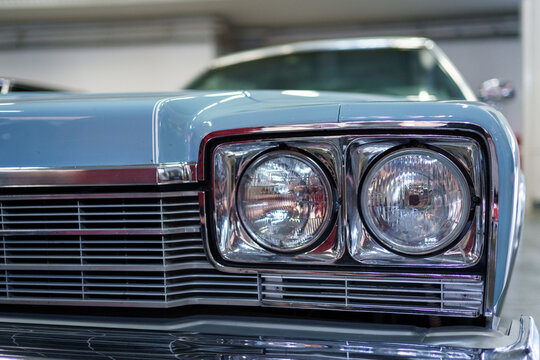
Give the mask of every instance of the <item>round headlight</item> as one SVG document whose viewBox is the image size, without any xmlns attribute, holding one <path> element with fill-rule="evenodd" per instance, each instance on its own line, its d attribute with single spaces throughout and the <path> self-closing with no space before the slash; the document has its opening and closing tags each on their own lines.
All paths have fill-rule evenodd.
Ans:
<svg viewBox="0 0 540 360">
<path fill-rule="evenodd" d="M 266 153 L 254 160 L 244 171 L 238 184 L 237 197 L 237 204 L 239 216 L 247 232 L 259 245 L 270 250 L 278 252 L 296 252 L 307 248 L 317 243 L 331 221 L 333 209 L 333 190 L 329 180 L 319 165 L 312 159 L 298 152 L 282 150 Z"/>
<path fill-rule="evenodd" d="M 385 247 L 396 252 L 411 255 L 425 255 L 442 250 L 457 240 L 469 222 L 471 207 L 471 193 L 469 183 L 464 174 L 455 163 L 446 156 L 438 152 L 422 148 L 406 148 L 388 154 L 373 165 L 364 178 L 359 196 L 360 209 L 365 224 L 375 238 Z"/>
</svg>

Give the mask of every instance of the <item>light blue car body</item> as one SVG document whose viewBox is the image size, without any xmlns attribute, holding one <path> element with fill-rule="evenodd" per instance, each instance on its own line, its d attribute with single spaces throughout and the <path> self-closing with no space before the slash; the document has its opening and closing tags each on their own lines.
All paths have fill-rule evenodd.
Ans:
<svg viewBox="0 0 540 360">
<path fill-rule="evenodd" d="M 513 243 L 515 238 L 516 202 L 519 180 L 518 154 L 516 141 L 504 117 L 492 108 L 480 103 L 463 101 L 441 102 L 413 102 L 383 97 L 337 93 L 299 92 L 290 91 L 214 92 L 187 91 L 171 94 L 65 95 L 55 94 L 12 95 L 0 97 L 0 167 L 48 167 L 93 167 L 162 164 L 184 162 L 197 162 L 201 142 L 206 135 L 214 131 L 239 128 L 300 124 L 379 121 L 456 122 L 478 125 L 489 133 L 494 142 L 498 162 L 499 196 L 496 260 L 496 274 L 493 289 L 493 313 L 498 314 L 516 249 Z"/>
</svg>

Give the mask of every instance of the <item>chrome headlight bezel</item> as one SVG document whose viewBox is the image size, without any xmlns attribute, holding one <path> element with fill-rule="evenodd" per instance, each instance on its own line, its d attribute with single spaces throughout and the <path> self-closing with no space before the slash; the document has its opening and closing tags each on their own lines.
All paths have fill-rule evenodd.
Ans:
<svg viewBox="0 0 540 360">
<path fill-rule="evenodd" d="M 462 127 L 449 130 L 440 129 L 424 131 L 413 129 L 406 131 L 378 131 L 342 130 L 340 125 L 331 131 L 301 133 L 295 126 L 290 129 L 296 132 L 293 137 L 282 127 L 276 128 L 276 134 L 252 132 L 242 129 L 233 138 L 228 131 L 225 138 L 215 138 L 201 152 L 207 160 L 206 166 L 210 189 L 205 203 L 208 222 L 206 246 L 209 257 L 218 268 L 234 272 L 257 272 L 261 271 L 278 272 L 289 271 L 308 272 L 319 271 L 344 274 L 360 273 L 394 267 L 407 271 L 432 268 L 450 271 L 469 268 L 480 272 L 488 230 L 486 226 L 489 198 L 489 182 L 486 146 L 480 132 Z M 470 192 L 479 198 L 481 202 L 473 204 L 476 208 L 470 227 L 462 239 L 440 253 L 423 256 L 407 256 L 390 251 L 379 244 L 366 230 L 360 218 L 357 204 L 359 184 L 368 164 L 381 153 L 397 146 L 405 146 L 415 141 L 426 146 L 435 146 L 451 154 L 470 174 L 474 189 Z M 237 217 L 235 185 L 245 165 L 265 151 L 279 147 L 304 149 L 328 170 L 336 184 L 336 215 L 328 232 L 326 240 L 312 252 L 293 254 L 280 254 L 268 251 L 250 239 Z M 216 171 L 220 171 L 231 181 L 216 187 Z M 228 193 L 226 201 L 215 194 Z"/>
<path fill-rule="evenodd" d="M 415 141 L 411 143 L 388 149 L 373 159 L 366 168 L 360 182 L 358 192 L 358 210 L 365 229 L 371 236 L 376 241 L 384 248 L 401 256 L 418 257 L 424 257 L 438 255 L 452 248 L 465 236 L 471 225 L 479 198 L 475 196 L 473 183 L 464 166 L 449 153 L 440 148 L 427 145 L 420 145 Z M 387 163 L 401 156 L 426 156 L 438 161 L 454 175 L 464 193 L 463 200 L 463 212 L 455 228 L 445 237 L 441 239 L 429 249 L 416 251 L 396 244 L 396 240 L 389 237 L 377 226 L 369 214 L 367 208 L 368 188 L 376 172 L 381 170 Z"/>
<path fill-rule="evenodd" d="M 277 140 L 265 141 L 246 141 L 235 143 L 224 143 L 216 146 L 213 152 L 212 190 L 213 220 L 216 227 L 216 243 L 213 250 L 222 263 L 239 264 L 290 264 L 297 266 L 312 264 L 331 264 L 341 257 L 344 251 L 344 240 L 337 228 L 342 228 L 341 213 L 337 203 L 341 195 L 341 187 L 337 185 L 337 179 L 342 179 L 340 162 L 341 156 L 337 147 L 330 141 L 309 139 Z M 294 251 L 276 251 L 264 245 L 250 234 L 249 229 L 242 221 L 238 201 L 238 188 L 245 172 L 251 165 L 266 154 L 279 151 L 295 152 L 305 157 L 317 167 L 321 169 L 321 174 L 327 178 L 331 191 L 328 217 L 316 239 L 308 245 Z"/>
<path fill-rule="evenodd" d="M 473 138 L 450 135 L 425 135 L 420 143 L 418 137 L 411 139 L 410 135 L 395 134 L 391 136 L 370 136 L 360 137 L 351 142 L 347 151 L 346 199 L 347 207 L 347 243 L 349 252 L 354 259 L 364 265 L 404 267 L 403 266 L 421 267 L 460 268 L 471 267 L 479 263 L 482 257 L 486 232 L 485 217 L 487 187 L 484 181 L 486 172 L 485 165 L 484 153 L 479 142 Z M 370 166 L 382 155 L 396 149 L 412 145 L 434 148 L 450 156 L 470 179 L 471 206 L 470 223 L 451 244 L 436 252 L 418 256 L 396 252 L 382 245 L 380 241 L 367 228 L 361 216 L 359 206 L 350 206 L 350 204 L 358 204 L 360 185 Z"/>
<path fill-rule="evenodd" d="M 240 175 L 237 183 L 235 196 L 236 200 L 236 207 L 238 211 L 238 218 L 244 229 L 259 246 L 271 252 L 287 254 L 298 254 L 312 250 L 319 246 L 325 239 L 324 234 L 328 232 L 329 227 L 336 210 L 335 197 L 336 185 L 330 174 L 318 160 L 309 154 L 300 149 L 290 148 L 285 149 L 277 148 L 272 148 L 258 155 L 247 164 Z M 242 191 L 248 178 L 249 171 L 270 159 L 280 157 L 289 157 L 305 164 L 320 178 L 325 194 L 326 203 L 325 210 L 325 215 L 322 223 L 307 242 L 294 248 L 288 249 L 279 248 L 271 244 L 253 229 L 248 222 L 246 211 L 242 203 Z"/>
</svg>

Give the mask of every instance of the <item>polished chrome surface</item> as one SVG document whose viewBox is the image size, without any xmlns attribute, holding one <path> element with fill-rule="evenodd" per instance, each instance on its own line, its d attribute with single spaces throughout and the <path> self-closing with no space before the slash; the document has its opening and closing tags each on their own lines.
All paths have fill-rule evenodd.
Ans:
<svg viewBox="0 0 540 360">
<path fill-rule="evenodd" d="M 276 296 L 290 297 L 289 288 L 269 288 L 268 278 L 254 274 L 228 274 L 217 271 L 208 262 L 203 246 L 200 211 L 204 203 L 203 193 L 195 191 L 91 193 L 22 193 L 0 196 L 1 253 L 0 262 L 0 303 L 132 307 L 170 307 L 194 304 L 242 305 L 247 306 L 307 306 L 302 301 L 291 303 L 276 302 Z M 410 307 L 397 306 L 391 298 L 399 294 L 407 296 L 415 285 L 421 288 L 434 283 L 453 283 L 457 288 L 444 287 L 445 296 L 458 296 L 454 299 L 445 297 L 445 305 L 459 299 L 461 304 L 455 312 L 450 306 L 438 304 L 438 308 L 446 315 L 472 315 L 471 302 L 479 301 L 477 294 L 482 282 L 478 277 L 377 273 L 356 274 L 350 277 L 351 290 L 345 298 L 348 303 L 357 303 L 346 310 L 373 310 L 368 301 L 363 303 L 358 300 L 374 295 L 369 286 L 354 288 L 354 284 L 367 283 L 371 284 L 386 283 L 392 291 L 389 298 L 382 297 L 375 310 L 389 312 L 410 312 Z M 307 281 L 314 286 L 311 292 L 333 291 L 331 286 L 344 279 L 326 274 Z M 311 307 L 326 307 L 328 302 L 324 297 L 317 297 Z M 414 313 L 433 313 L 417 308 Z M 416 296 L 424 297 L 427 292 L 422 292 Z M 287 279 L 298 275 L 289 273 Z M 405 286 L 403 279 L 410 279 Z M 462 282 L 471 286 L 461 287 Z"/>
<path fill-rule="evenodd" d="M 197 163 L 179 163 L 177 164 L 164 164 L 151 167 L 145 166 L 104 167 L 98 168 L 0 168 L 0 187 L 56 186 L 113 185 L 141 185 L 185 183 L 197 182 Z"/>
<path fill-rule="evenodd" d="M 318 264 L 331 264 L 344 253 L 344 244 L 340 229 L 342 220 L 337 209 L 337 220 L 333 225 L 330 221 L 334 214 L 328 217 L 328 224 L 324 224 L 324 228 L 332 227 L 331 231 L 321 234 L 324 238 L 317 240 L 318 245 L 314 248 L 310 248 L 305 252 L 300 252 L 292 254 L 278 253 L 264 248 L 248 233 L 239 216 L 238 203 L 236 197 L 240 177 L 246 167 L 254 159 L 262 153 L 274 149 L 278 149 L 285 144 L 290 149 L 301 149 L 325 166 L 334 183 L 339 184 L 342 176 L 341 156 L 339 144 L 336 137 L 323 139 L 319 137 L 289 140 L 285 139 L 265 141 L 249 141 L 238 143 L 227 143 L 219 145 L 214 151 L 214 167 L 212 173 L 212 195 L 215 206 L 213 214 L 206 215 L 213 218 L 213 223 L 216 227 L 216 238 L 212 240 L 219 254 L 214 254 L 230 262 L 240 263 L 264 264 L 273 263 Z M 329 211 L 338 206 L 337 202 L 341 195 L 341 186 L 335 189 L 336 196 L 333 200 Z M 212 260 L 214 258 L 209 250 Z"/>
<path fill-rule="evenodd" d="M 252 277 L 227 275 L 214 270 L 207 261 L 202 244 L 199 211 L 199 192 L 176 192 L 82 193 L 74 194 L 25 194 L 0 196 L 1 249 L 0 254 L 0 303 L 165 307 L 195 303 L 244 304 L 257 299 L 256 279 Z"/>
<path fill-rule="evenodd" d="M 352 121 L 346 116 L 343 123 L 328 123 L 264 126 L 224 130 L 220 130 L 207 134 L 202 140 L 199 148 L 198 179 L 203 181 L 205 177 L 204 165 L 206 161 L 206 149 L 210 141 L 223 139 L 229 136 L 239 135 L 254 136 L 262 134 L 268 136 L 279 133 L 287 133 L 292 137 L 306 132 L 325 131 L 327 135 L 329 131 L 359 131 L 363 130 L 372 131 L 376 129 L 382 133 L 389 130 L 398 130 L 404 133 L 413 132 L 417 130 L 441 130 L 466 129 L 473 132 L 486 141 L 487 148 L 486 163 L 490 175 L 488 192 L 490 203 L 483 199 L 483 210 L 482 217 L 487 219 L 488 224 L 486 249 L 487 253 L 487 266 L 485 292 L 485 303 L 484 315 L 489 319 L 500 313 L 501 300 L 511 272 L 510 263 L 505 266 L 499 266 L 508 252 L 504 251 L 507 245 L 507 239 L 500 239 L 502 246 L 498 244 L 498 236 L 499 232 L 509 233 L 509 238 L 514 238 L 517 209 L 517 198 L 519 174 L 519 164 L 517 142 L 505 120 L 500 128 L 494 129 L 487 121 L 482 127 L 474 122 L 460 121 L 454 121 L 452 116 L 443 116 L 444 120 L 437 120 L 431 116 L 429 121 L 415 121 L 413 116 L 407 116 L 402 120 L 388 119 L 370 116 L 365 118 L 359 117 L 363 121 Z M 502 168 L 505 174 L 514 174 L 512 181 L 515 186 L 515 200 L 511 204 L 514 209 L 502 210 L 510 214 L 515 214 L 513 218 L 504 219 L 503 223 L 499 223 L 500 173 Z M 502 140 L 497 141 L 493 138 L 492 133 L 498 136 L 506 137 L 510 148 L 508 154 L 498 154 L 497 150 Z M 491 109 L 487 109 L 492 117 L 489 122 L 494 121 L 501 114 L 494 113 Z M 499 163 L 500 158 L 512 158 L 514 162 Z M 236 271 L 233 267 L 217 266 L 224 271 Z M 462 109 L 469 109 L 469 105 L 463 104 Z"/>
<path fill-rule="evenodd" d="M 218 141 L 233 135 L 251 135 L 264 134 L 267 139 L 276 133 L 285 133 L 290 135 L 273 141 L 279 142 L 302 141 L 299 135 L 303 132 L 325 131 L 325 141 L 337 141 L 341 150 L 346 151 L 350 144 L 363 142 L 367 144 L 375 141 L 374 147 L 383 143 L 383 150 L 410 140 L 411 136 L 406 134 L 413 134 L 420 130 L 462 130 L 486 140 L 488 151 L 486 155 L 480 151 L 477 143 L 469 138 L 446 135 L 421 135 L 423 141 L 432 142 L 448 150 L 460 159 L 473 178 L 474 186 L 481 201 L 474 220 L 473 229 L 465 236 L 470 240 L 465 248 L 461 243 L 448 251 L 453 259 L 447 266 L 463 267 L 463 258 L 469 266 L 476 264 L 484 248 L 489 250 L 489 269 L 487 273 L 483 304 L 484 308 L 478 312 L 490 318 L 493 314 L 492 310 L 494 301 L 493 290 L 495 272 L 492 262 L 496 260 L 492 257 L 496 252 L 496 229 L 497 221 L 492 216 L 496 215 L 495 209 L 498 205 L 498 167 L 496 153 L 490 135 L 481 127 L 466 123 L 456 123 L 445 121 L 416 122 L 412 121 L 365 121 L 357 122 L 262 127 L 220 131 L 208 134 L 202 142 L 199 154 L 199 180 L 204 179 L 204 170 L 206 147 L 209 141 Z M 285 275 L 293 273 L 298 274 L 314 274 L 314 271 L 272 268 L 261 266 L 257 269 L 228 264 L 224 265 L 210 250 L 208 255 L 212 263 L 219 269 L 226 272 L 241 274 L 262 272 L 270 274 Z M 349 269 L 340 271 L 329 269 L 318 274 L 328 275 L 365 277 L 366 273 Z M 427 258 L 427 266 L 432 269 L 426 276 L 439 279 L 440 273 L 434 268 L 446 266 L 437 257 L 431 264 Z M 351 200 L 348 196 L 341 204 L 343 211 L 353 211 L 356 215 L 358 212 L 350 208 L 349 204 L 354 204 L 356 197 Z M 332 136 L 331 130 L 340 131 L 358 131 L 359 135 Z M 405 258 L 406 262 L 411 262 L 410 267 L 422 263 L 424 259 Z M 355 176 L 346 175 L 346 183 L 353 182 L 353 188 L 357 189 Z M 361 135 L 362 130 L 377 131 L 378 135 Z M 488 188 L 484 187 L 487 171 L 491 174 Z M 342 165 L 346 170 L 352 167 L 342 159 Z M 396 266 L 395 259 L 391 259 L 386 266 Z M 386 131 L 399 130 L 403 135 L 396 135 Z M 210 239 L 206 235 L 205 240 L 208 248 Z M 483 238 L 488 239 L 488 243 L 483 244 Z M 468 250 L 468 255 L 463 255 L 463 250 Z M 397 140 L 397 144 L 392 143 L 391 139 Z M 344 231 L 351 231 L 348 225 Z M 237 152 L 246 148 L 237 148 Z M 466 139 L 466 144 L 462 143 Z"/>
<path fill-rule="evenodd" d="M 269 135 L 279 133 L 285 133 L 289 134 L 288 138 L 293 139 L 301 133 L 319 131 L 326 136 L 332 131 L 360 131 L 364 130 L 369 131 L 377 130 L 383 133 L 390 130 L 396 130 L 403 131 L 404 134 L 418 130 L 449 130 L 473 128 L 471 131 L 476 132 L 482 136 L 490 136 L 487 132 L 476 125 L 466 122 L 440 121 L 427 121 L 401 120 L 402 121 L 380 119 L 382 120 L 371 120 L 355 121 L 336 123 L 331 122 L 323 123 L 263 126 L 243 128 L 220 130 L 209 133 L 204 136 L 199 147 L 197 174 L 199 182 L 205 180 L 206 150 L 210 141 L 215 140 L 226 142 L 228 137 L 241 135 L 246 136 Z"/>
<path fill-rule="evenodd" d="M 246 164 L 261 153 L 273 147 L 284 146 L 302 148 L 309 152 L 318 149 L 319 154 L 323 154 L 320 159 L 324 163 L 335 173 L 334 180 L 337 185 L 338 197 L 345 193 L 340 205 L 340 221 L 346 226 L 337 228 L 337 237 L 346 239 L 350 255 L 360 263 L 367 265 L 437 267 L 469 267 L 475 265 L 480 259 L 484 245 L 486 230 L 485 214 L 487 190 L 483 181 L 486 177 L 486 162 L 478 143 L 468 136 L 432 135 L 415 135 L 415 128 L 403 129 L 404 135 L 384 134 L 385 129 L 393 125 L 398 127 L 403 124 L 386 124 L 381 133 L 366 135 L 333 135 L 327 132 L 324 141 L 319 137 L 276 138 L 264 141 L 251 140 L 218 145 L 213 152 L 213 187 L 215 208 L 213 216 L 214 222 L 217 226 L 217 241 L 221 256 L 228 260 L 238 263 L 238 266 L 221 266 L 218 257 L 210 257 L 223 270 L 235 272 L 239 271 L 254 272 L 258 269 L 241 269 L 241 263 L 263 263 L 275 262 L 314 263 L 326 253 L 315 249 L 309 253 L 286 257 L 267 252 L 248 240 L 249 236 L 238 221 L 234 198 L 237 180 Z M 408 257 L 391 252 L 382 247 L 365 229 L 360 218 L 357 204 L 359 183 L 370 161 L 377 156 L 390 148 L 407 144 L 414 140 L 420 140 L 424 143 L 441 148 L 460 161 L 461 165 L 471 176 L 476 194 L 482 200 L 475 210 L 476 216 L 471 219 L 473 225 L 465 234 L 461 234 L 463 239 L 440 254 L 424 257 Z M 319 263 L 331 263 L 341 257 L 341 253 L 335 252 L 326 258 L 333 260 Z M 260 266 L 259 270 L 280 272 L 281 270 Z M 240 129 L 239 133 L 251 133 L 249 129 Z M 344 168 L 344 176 L 337 164 Z M 365 124 L 356 124 L 360 129 Z M 352 129 L 352 124 L 338 124 L 347 125 Z M 323 153 L 324 148 L 330 149 Z"/>
<path fill-rule="evenodd" d="M 494 139 L 487 133 L 484 135 L 488 144 L 488 157 L 491 179 L 491 184 L 489 191 L 491 202 L 486 210 L 486 215 L 489 219 L 488 234 L 489 243 L 487 244 L 487 265 L 484 308 L 484 313 L 489 322 L 492 322 L 500 312 L 500 302 L 495 293 L 495 289 L 497 285 L 496 279 L 497 269 L 498 235 L 499 221 L 499 168 L 498 157 Z M 513 234 L 515 225 L 512 220 L 509 220 L 510 232 Z M 506 282 L 510 274 L 510 269 L 505 269 L 505 277 L 504 282 Z M 502 293 L 506 290 L 507 285 L 503 285 Z"/>
<path fill-rule="evenodd" d="M 236 198 L 239 218 L 249 236 L 262 247 L 274 252 L 289 253 L 306 252 L 326 239 L 324 235 L 330 225 L 337 202 L 334 198 L 334 188 L 324 170 L 315 160 L 305 153 L 289 150 L 276 150 L 263 154 L 258 157 L 245 169 L 237 185 Z"/>
<path fill-rule="evenodd" d="M 374 277 L 352 276 L 295 275 L 261 274 L 261 299 L 263 305 L 311 308 L 355 310 L 417 314 L 430 314 L 475 317 L 481 314 L 483 302 L 483 281 L 481 277 L 455 278 L 450 277 L 437 279 L 419 275 Z"/>
<path fill-rule="evenodd" d="M 346 159 L 346 197 L 344 202 L 347 207 L 346 227 L 348 248 L 352 257 L 361 263 L 371 265 L 394 266 L 445 267 L 469 267 L 475 265 L 480 260 L 484 246 L 486 231 L 485 212 L 486 206 L 485 201 L 487 190 L 484 183 L 487 174 L 485 161 L 478 143 L 469 137 L 461 136 L 435 135 L 425 135 L 418 137 L 409 134 L 391 135 L 360 136 L 353 140 L 348 147 Z M 458 161 L 472 179 L 472 184 L 475 194 L 470 194 L 485 200 L 475 208 L 475 213 L 470 229 L 464 234 L 460 234 L 462 239 L 439 254 L 425 257 L 410 257 L 388 250 L 379 243 L 366 228 L 360 216 L 357 205 L 359 197 L 359 184 L 370 164 L 380 155 L 394 147 L 404 146 L 416 139 L 449 153 Z"/>
<path fill-rule="evenodd" d="M 38 325 L 4 322 L 0 328 L 0 358 L 5 359 L 56 359 L 60 360 L 105 359 L 127 360 L 136 359 L 292 359 L 475 359 L 481 360 L 512 359 L 537 359 L 539 355 L 537 330 L 533 320 L 526 316 L 509 324 L 508 329 L 502 328 L 492 331 L 475 326 L 427 328 L 407 326 L 358 323 L 350 324 L 322 321 L 215 316 L 209 317 L 197 316 L 186 318 L 165 330 L 133 329 L 144 327 L 144 323 L 110 327 L 101 326 L 90 327 L 83 322 L 60 325 Z"/>
</svg>

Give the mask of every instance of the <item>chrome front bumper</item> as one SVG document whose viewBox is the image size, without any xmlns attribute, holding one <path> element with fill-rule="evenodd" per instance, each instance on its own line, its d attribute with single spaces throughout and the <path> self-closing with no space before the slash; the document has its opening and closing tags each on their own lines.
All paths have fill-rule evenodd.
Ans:
<svg viewBox="0 0 540 360">
<path fill-rule="evenodd" d="M 412 326 L 395 326 L 364 324 L 348 324 L 286 319 L 218 317 L 189 317 L 181 322 L 165 326 L 147 322 L 110 324 L 92 323 L 90 327 L 66 321 L 50 321 L 45 325 L 12 322 L 0 324 L 0 359 L 116 359 L 268 359 L 491 359 L 539 359 L 538 334 L 534 321 L 531 317 L 523 317 L 495 330 L 468 326 L 425 329 Z"/>
</svg>

